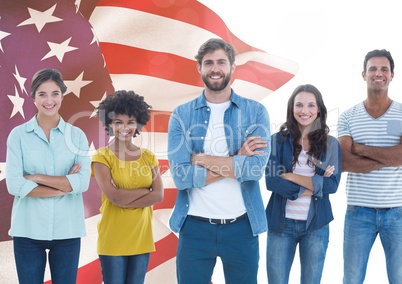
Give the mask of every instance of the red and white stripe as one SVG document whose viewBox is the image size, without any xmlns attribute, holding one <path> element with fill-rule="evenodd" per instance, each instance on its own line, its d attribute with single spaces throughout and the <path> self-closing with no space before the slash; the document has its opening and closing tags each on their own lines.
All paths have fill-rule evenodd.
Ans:
<svg viewBox="0 0 402 284">
<path fill-rule="evenodd" d="M 154 231 L 157 251 L 152 254 L 145 283 L 176 283 L 175 266 L 175 256 L 178 237 L 171 232 L 168 226 L 168 220 L 175 201 L 177 191 L 171 178 L 167 158 L 167 127 L 170 114 L 175 107 L 198 96 L 204 87 L 197 69 L 194 57 L 200 45 L 208 39 L 214 37 L 221 38 L 231 43 L 236 51 L 236 69 L 232 77 L 232 87 L 238 94 L 259 101 L 277 90 L 293 77 L 298 67 L 296 63 L 250 46 L 234 35 L 218 15 L 212 10 L 195 0 L 181 1 L 171 1 L 167 0 L 151 1 L 102 0 L 98 1 L 77 1 L 79 10 L 88 20 L 97 39 L 105 62 L 104 66 L 107 70 L 115 90 L 122 89 L 133 90 L 143 96 L 153 108 L 150 122 L 144 127 L 141 135 L 135 141 L 139 146 L 147 148 L 155 153 L 159 161 L 165 187 L 165 198 L 163 202 L 154 206 Z M 97 234 L 96 225 L 100 216 L 89 212 L 86 221 L 87 237 L 83 238 L 77 284 L 102 284 L 100 266 L 96 252 Z M 80 96 L 67 96 L 62 106 L 68 116 L 74 115 L 80 105 L 84 109 L 97 103 L 105 94 L 105 90 L 88 89 L 99 85 L 99 81 L 84 87 L 79 87 Z M 11 241 L 1 241 L 0 246 L 0 283 L 17 283 Z M 60 62 L 65 80 L 74 80 L 82 71 L 76 62 L 66 62 L 74 56 L 66 57 Z M 100 136 L 96 133 L 104 129 L 90 126 L 83 118 L 81 122 L 93 147 L 98 147 L 96 140 Z M 14 3 L 18 9 L 11 10 L 22 18 L 16 24 L 23 22 L 27 16 L 27 6 L 20 9 L 23 4 L 7 0 L 8 4 Z M 39 0 L 29 1 L 30 6 L 43 11 L 53 7 Z M 36 70 L 43 67 L 43 62 L 30 62 L 29 69 Z M 61 1 L 55 8 L 55 16 L 61 17 L 60 9 L 68 5 Z M 52 23 L 47 23 L 40 33 L 51 32 Z M 92 72 L 85 72 L 83 80 L 94 80 L 90 76 Z M 37 35 L 38 30 L 27 25 L 24 29 L 29 29 Z M 49 269 L 46 269 L 46 283 L 50 283 Z M 11 32 L 2 28 L 0 21 L 0 32 Z M 60 30 L 54 29 L 54 35 L 60 34 Z M 89 118 L 88 122 L 94 123 L 95 118 Z M 100 81 L 104 82 L 108 79 L 101 76 Z M 2 46 L 6 50 L 5 39 Z M 77 27 L 72 32 L 81 30 Z M 84 58 L 89 59 L 89 52 Z M 105 89 L 110 89 L 105 82 Z M 47 44 L 40 48 L 48 48 Z M 89 198 L 85 202 L 92 202 Z M 34 50 L 41 51 L 39 47 Z"/>
</svg>

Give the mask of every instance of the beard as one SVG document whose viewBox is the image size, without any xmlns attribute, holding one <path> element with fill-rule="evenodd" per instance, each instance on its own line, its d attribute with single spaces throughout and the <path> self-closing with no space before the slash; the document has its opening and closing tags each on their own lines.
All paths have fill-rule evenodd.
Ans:
<svg viewBox="0 0 402 284">
<path fill-rule="evenodd" d="M 212 91 L 221 91 L 227 87 L 231 79 L 231 74 L 229 73 L 225 78 L 223 82 L 221 83 L 211 83 L 208 81 L 208 77 L 206 75 L 202 75 L 202 79 L 206 87 Z"/>
</svg>

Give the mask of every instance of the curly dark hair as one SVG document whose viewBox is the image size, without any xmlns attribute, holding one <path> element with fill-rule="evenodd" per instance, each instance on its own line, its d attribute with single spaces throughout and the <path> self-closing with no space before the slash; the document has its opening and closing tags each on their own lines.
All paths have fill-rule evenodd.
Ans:
<svg viewBox="0 0 402 284">
<path fill-rule="evenodd" d="M 139 130 L 149 121 L 150 117 L 150 112 L 151 106 L 144 101 L 144 97 L 137 94 L 133 91 L 120 90 L 106 97 L 99 105 L 96 110 L 99 118 L 109 135 L 110 135 L 110 125 L 113 119 L 117 115 L 122 115 L 135 116 L 137 123 L 137 128 L 134 134 L 134 138 L 139 134 Z"/>
<path fill-rule="evenodd" d="M 326 151 L 327 137 L 329 132 L 329 128 L 326 123 L 327 115 L 327 110 L 320 91 L 314 86 L 309 84 L 297 86 L 288 101 L 287 112 L 287 121 L 280 127 L 280 131 L 284 138 L 286 135 L 286 130 L 289 131 L 293 140 L 294 152 L 293 156 L 294 158 L 292 162 L 294 166 L 298 161 L 298 157 L 303 147 L 298 142 L 301 137 L 301 133 L 293 113 L 294 103 L 295 97 L 301 92 L 306 92 L 311 93 L 315 96 L 318 108 L 319 111 L 315 120 L 312 125 L 311 130 L 308 134 L 308 138 L 310 142 L 310 150 L 307 152 L 308 156 L 319 159 L 321 154 Z M 312 166 L 313 162 L 310 158 L 307 163 Z"/>
</svg>

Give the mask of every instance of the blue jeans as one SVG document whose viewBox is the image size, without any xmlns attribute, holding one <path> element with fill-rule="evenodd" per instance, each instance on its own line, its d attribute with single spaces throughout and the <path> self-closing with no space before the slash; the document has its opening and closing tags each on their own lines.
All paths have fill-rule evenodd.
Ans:
<svg viewBox="0 0 402 284">
<path fill-rule="evenodd" d="M 348 284 L 358 284 L 363 283 L 365 276 L 370 252 L 377 236 L 379 233 L 385 255 L 386 261 L 388 279 L 390 284 L 398 284 L 402 283 L 402 207 L 387 209 L 377 209 L 353 206 L 348 206 L 345 217 L 344 228 L 344 246 L 343 250 L 344 260 L 344 274 L 343 283 Z"/>
<path fill-rule="evenodd" d="M 80 249 L 80 238 L 47 241 L 41 240 L 35 240 L 23 237 L 14 237 L 13 239 L 15 260 L 19 282 L 21 284 L 43 284 L 47 258 L 47 254 L 46 250 L 48 250 L 49 265 L 53 284 L 76 284 L 76 279 L 79 259 Z"/>
<path fill-rule="evenodd" d="M 150 255 L 150 253 L 143 254 L 126 256 L 115 256 L 99 255 L 100 260 L 102 269 L 102 275 L 104 284 L 135 284 L 144 283 L 146 273 L 148 266 Z"/>
<path fill-rule="evenodd" d="M 233 223 L 220 225 L 210 224 L 209 222 L 196 219 L 188 215 L 186 220 L 181 228 L 176 259 L 178 284 L 210 284 L 217 257 L 220 257 L 222 261 L 225 279 L 226 284 L 257 284 L 257 279 L 259 255 L 259 249 L 258 236 L 253 236 L 250 224 L 247 217 L 238 220 Z"/>
<path fill-rule="evenodd" d="M 300 284 L 319 284 L 321 280 L 324 263 L 329 240 L 329 224 L 319 229 L 311 231 L 305 231 L 306 222 L 289 219 L 285 219 L 285 225 L 282 232 L 276 232 L 269 230 L 267 238 L 267 268 L 268 282 L 274 284 L 284 284 L 289 282 L 289 277 L 297 246 L 299 243 L 299 252 L 301 268 Z"/>
</svg>

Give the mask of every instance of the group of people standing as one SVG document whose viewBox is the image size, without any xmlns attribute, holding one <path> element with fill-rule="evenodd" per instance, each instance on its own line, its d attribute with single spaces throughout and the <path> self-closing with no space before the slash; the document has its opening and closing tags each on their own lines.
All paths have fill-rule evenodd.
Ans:
<svg viewBox="0 0 402 284">
<path fill-rule="evenodd" d="M 262 104 L 237 94 L 230 86 L 232 74 L 235 70 L 235 50 L 224 40 L 212 38 L 203 44 L 194 58 L 205 87 L 199 97 L 176 108 L 170 118 L 168 132 L 168 156 L 171 173 L 178 191 L 176 203 L 169 221 L 170 229 L 180 235 L 175 264 L 178 284 L 210 284 L 217 257 L 222 260 L 225 282 L 229 284 L 256 284 L 260 252 L 258 235 L 268 230 L 266 256 L 268 282 L 274 284 L 288 283 L 291 268 L 298 246 L 301 266 L 300 284 L 320 283 L 329 241 L 329 223 L 334 219 L 329 196 L 337 191 L 342 171 L 348 171 L 346 190 L 348 204 L 344 225 L 344 284 L 363 284 L 370 251 L 376 237 L 380 235 L 386 258 L 389 283 L 402 283 L 402 105 L 388 97 L 388 86 L 394 75 L 394 61 L 387 50 L 372 50 L 365 56 L 362 76 L 367 84 L 367 99 L 341 114 L 339 119 L 337 139 L 330 135 L 327 123 L 327 111 L 321 92 L 312 84 L 298 85 L 288 100 L 286 119 L 277 133 L 271 134 L 269 114 Z M 85 229 L 82 193 L 88 189 L 90 177 L 94 177 L 102 193 L 101 216 L 98 226 L 98 251 L 104 284 L 143 283 L 151 254 L 155 249 L 152 230 L 153 205 L 163 200 L 163 185 L 156 157 L 152 152 L 134 144 L 132 139 L 150 119 L 150 107 L 143 97 L 131 91 L 118 91 L 104 99 L 97 108 L 98 116 L 108 134 L 115 137 L 106 147 L 100 147 L 91 158 L 88 154 L 88 140 L 80 129 L 64 121 L 58 113 L 66 89 L 60 73 L 52 68 L 37 71 L 32 80 L 31 95 L 39 112 L 29 121 L 13 129 L 7 141 L 6 180 L 9 193 L 15 196 L 9 234 L 13 238 L 15 262 L 20 283 L 43 283 L 47 254 L 53 283 L 75 283 L 80 249 L 80 238 L 85 235 Z M 262 177 L 270 194 L 268 205 L 264 206 L 260 185 Z"/>
</svg>

